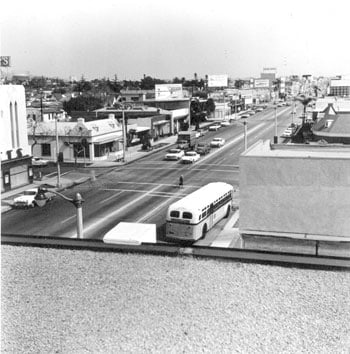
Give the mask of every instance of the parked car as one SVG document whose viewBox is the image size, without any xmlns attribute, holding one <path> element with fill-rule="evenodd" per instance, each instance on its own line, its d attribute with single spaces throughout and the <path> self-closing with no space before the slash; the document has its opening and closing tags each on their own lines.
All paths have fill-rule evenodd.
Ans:
<svg viewBox="0 0 350 354">
<path fill-rule="evenodd" d="M 246 114 L 253 115 L 256 113 L 254 110 L 250 110 L 246 111 Z"/>
<path fill-rule="evenodd" d="M 172 150 L 171 148 L 165 156 L 165 159 L 168 160 L 180 160 L 184 155 L 185 154 L 183 150 L 179 149 L 177 149 L 173 148 Z"/>
<path fill-rule="evenodd" d="M 223 126 L 229 126 L 230 124 L 231 123 L 227 120 L 226 120 L 224 121 L 223 121 L 220 123 L 222 127 Z"/>
<path fill-rule="evenodd" d="M 287 138 L 287 137 L 291 137 L 292 136 L 294 132 L 292 128 L 288 127 L 282 134 L 281 136 Z"/>
<path fill-rule="evenodd" d="M 48 160 L 43 159 L 39 157 L 33 157 L 32 160 L 32 165 L 35 166 L 47 166 L 49 162 Z"/>
<path fill-rule="evenodd" d="M 222 138 L 215 138 L 210 142 L 210 146 L 213 147 L 221 147 L 225 144 L 225 140 Z"/>
<path fill-rule="evenodd" d="M 256 112 L 262 112 L 264 109 L 265 108 L 259 107 L 257 109 L 256 107 Z"/>
<path fill-rule="evenodd" d="M 193 163 L 199 160 L 200 159 L 200 155 L 197 152 L 193 151 L 189 151 L 185 153 L 185 154 L 181 159 L 182 163 Z"/>
<path fill-rule="evenodd" d="M 216 130 L 220 129 L 221 125 L 219 124 L 214 124 L 210 126 L 209 125 L 209 130 L 212 131 L 218 131 Z"/>
<path fill-rule="evenodd" d="M 205 155 L 210 152 L 211 149 L 209 144 L 204 142 L 200 142 L 202 143 L 198 143 L 196 148 L 196 152 L 201 155 Z"/>
<path fill-rule="evenodd" d="M 250 116 L 251 115 L 247 113 L 243 113 L 245 114 L 240 115 L 240 118 L 249 118 Z"/>
<path fill-rule="evenodd" d="M 36 206 L 36 202 L 35 197 L 37 196 L 38 192 L 38 188 L 34 188 L 26 190 L 25 191 L 13 200 L 13 206 L 17 208 L 23 208 L 34 207 Z M 45 193 L 46 198 L 47 197 L 48 201 L 52 199 L 54 194 L 49 192 Z"/>
</svg>

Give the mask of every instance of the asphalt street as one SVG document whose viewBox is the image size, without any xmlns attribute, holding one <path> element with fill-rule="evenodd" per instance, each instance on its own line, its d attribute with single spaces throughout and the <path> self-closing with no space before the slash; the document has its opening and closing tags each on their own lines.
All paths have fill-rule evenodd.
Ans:
<svg viewBox="0 0 350 354">
<path fill-rule="evenodd" d="M 226 144 L 221 148 L 213 148 L 210 153 L 192 165 L 185 165 L 177 161 L 164 161 L 165 151 L 160 151 L 132 163 L 107 170 L 94 181 L 90 181 L 65 191 L 65 196 L 72 197 L 79 191 L 85 200 L 83 207 L 84 229 L 84 238 L 101 239 L 113 227 L 122 221 L 133 222 L 155 223 L 157 227 L 157 241 L 164 242 L 164 227 L 166 210 L 170 204 L 208 183 L 216 181 L 222 181 L 232 184 L 235 188 L 239 189 L 239 157 L 244 148 L 243 128 L 242 122 L 236 121 L 229 126 L 220 128 L 217 132 L 209 132 L 199 140 L 209 142 L 215 137 L 220 137 L 226 139 Z M 2 215 L 2 233 L 18 235 L 29 235 L 67 237 L 76 237 L 76 231 L 75 208 L 60 198 L 55 198 L 43 208 L 36 208 L 24 210 L 13 210 Z M 261 139 L 273 139 L 274 131 L 274 112 L 271 108 L 248 118 L 248 146 Z M 279 136 L 291 122 L 291 107 L 282 107 L 277 110 L 278 122 L 278 130 Z M 200 241 L 204 246 L 207 240 L 211 240 L 213 234 L 223 227 L 226 220 L 219 222 L 207 235 L 205 239 Z M 180 175 L 184 175 L 184 189 L 178 189 L 178 180 Z"/>
</svg>

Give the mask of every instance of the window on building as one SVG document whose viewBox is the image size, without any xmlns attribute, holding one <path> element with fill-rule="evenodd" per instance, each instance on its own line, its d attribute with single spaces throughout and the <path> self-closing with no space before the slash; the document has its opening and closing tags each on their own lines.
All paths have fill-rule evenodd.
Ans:
<svg viewBox="0 0 350 354">
<path fill-rule="evenodd" d="M 13 150 L 16 146 L 15 145 L 15 128 L 14 123 L 13 110 L 13 106 L 11 101 L 9 107 L 10 111 L 10 115 L 11 131 L 12 146 Z"/>
<path fill-rule="evenodd" d="M 42 150 L 41 152 L 42 156 L 51 156 L 51 145 L 49 144 L 41 144 L 41 150 Z"/>
<path fill-rule="evenodd" d="M 15 115 L 16 131 L 17 146 L 16 144 L 17 148 L 18 147 L 20 146 L 19 129 L 18 112 L 18 106 L 16 101 L 15 103 Z"/>
</svg>

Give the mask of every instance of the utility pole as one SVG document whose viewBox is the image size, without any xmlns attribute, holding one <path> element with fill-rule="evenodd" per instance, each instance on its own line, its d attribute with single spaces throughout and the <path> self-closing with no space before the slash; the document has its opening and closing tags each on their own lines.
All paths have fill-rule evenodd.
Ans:
<svg viewBox="0 0 350 354">
<path fill-rule="evenodd" d="M 124 107 L 122 107 L 122 122 L 123 138 L 123 160 L 125 163 L 126 159 L 126 133 L 125 120 L 125 116 Z"/>
<path fill-rule="evenodd" d="M 56 113 L 55 122 L 55 126 L 56 144 L 56 154 L 57 172 L 57 187 L 59 188 L 61 186 L 60 179 L 60 168 L 59 155 L 59 151 L 58 134 L 57 120 L 58 121 L 57 115 Z"/>
</svg>

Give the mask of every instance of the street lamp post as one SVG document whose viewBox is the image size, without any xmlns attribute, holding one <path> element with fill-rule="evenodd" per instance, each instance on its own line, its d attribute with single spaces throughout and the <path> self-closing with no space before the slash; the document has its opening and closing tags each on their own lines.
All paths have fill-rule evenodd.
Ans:
<svg viewBox="0 0 350 354">
<path fill-rule="evenodd" d="M 74 199 L 70 198 L 67 197 L 60 193 L 59 192 L 45 189 L 46 188 L 39 187 L 37 195 L 35 198 L 36 203 L 39 207 L 43 207 L 46 203 L 48 199 L 44 193 L 49 192 L 59 196 L 65 200 L 73 204 L 76 208 L 77 233 L 77 238 L 82 240 L 83 236 L 83 223 L 82 208 L 82 204 L 84 201 L 80 193 L 76 193 L 75 197 Z"/>
<path fill-rule="evenodd" d="M 244 151 L 248 150 L 247 149 L 247 123 L 246 118 L 243 122 L 244 128 Z"/>
<path fill-rule="evenodd" d="M 274 140 L 274 144 L 277 144 L 278 142 L 277 123 L 277 108 L 276 106 L 274 107 L 275 113 L 275 131 Z"/>
</svg>

